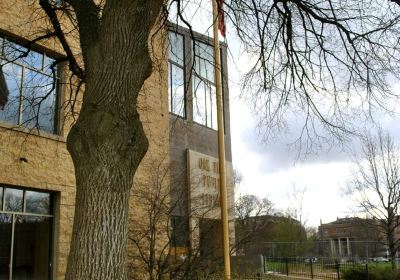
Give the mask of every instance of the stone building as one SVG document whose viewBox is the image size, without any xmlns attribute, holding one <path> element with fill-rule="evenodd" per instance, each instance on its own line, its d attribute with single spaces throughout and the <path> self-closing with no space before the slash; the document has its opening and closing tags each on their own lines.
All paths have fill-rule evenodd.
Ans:
<svg viewBox="0 0 400 280">
<path fill-rule="evenodd" d="M 7 88 L 1 83 L 0 106 L 0 279 L 63 279 L 66 270 L 75 204 L 75 187 L 74 168 L 66 146 L 66 138 L 74 118 L 79 111 L 81 96 L 77 98 L 74 109 L 69 101 L 70 86 L 68 76 L 67 65 L 60 63 L 53 71 L 50 67 L 55 60 L 64 56 L 61 46 L 53 40 L 43 40 L 30 46 L 26 56 L 20 57 L 27 49 L 27 43 L 46 29 L 46 23 L 35 1 L 18 0 L 14 1 L 0 1 L 0 55 L 1 73 Z M 155 163 L 164 163 L 171 166 L 171 200 L 173 205 L 180 205 L 173 212 L 171 217 L 174 235 L 174 247 L 184 253 L 194 246 L 211 247 L 214 253 L 218 244 L 219 226 L 218 214 L 192 214 L 192 208 L 214 205 L 218 195 L 216 188 L 218 177 L 209 167 L 213 167 L 216 161 L 217 153 L 213 81 L 210 65 L 210 39 L 197 34 L 198 55 L 193 59 L 190 47 L 191 39 L 187 31 L 181 28 L 175 28 L 170 35 L 170 52 L 167 51 L 167 41 L 158 36 L 152 53 L 153 59 L 161 62 L 146 82 L 139 98 L 140 115 L 150 142 L 149 149 L 135 176 L 135 192 L 149 190 L 152 186 L 150 180 Z M 131 211 L 130 223 L 147 225 L 144 202 L 133 193 L 130 200 Z M 227 162 L 232 162 L 230 143 L 229 110 L 227 78 L 224 82 L 226 145 Z M 222 46 L 223 68 L 226 77 L 226 46 Z M 194 72 L 189 66 L 192 59 L 199 60 Z M 68 37 L 77 54 L 79 43 Z M 211 224 L 210 230 L 205 233 L 203 224 Z M 210 231 L 214 238 L 204 238 Z M 233 172 L 229 163 L 228 174 Z M 38 106 L 38 99 L 45 100 Z M 198 176 L 205 179 L 197 182 Z M 231 201 L 234 196 L 231 188 Z M 177 189 L 181 195 L 177 196 Z"/>
<path fill-rule="evenodd" d="M 322 243 L 321 249 L 323 250 L 322 254 L 325 256 L 347 258 L 370 258 L 380 256 L 386 256 L 386 248 L 382 243 L 383 237 L 382 235 L 373 224 L 377 222 L 376 220 L 368 219 L 364 219 L 356 217 L 352 217 L 348 218 L 339 218 L 335 221 L 320 225 L 318 230 L 319 232 L 319 238 Z"/>
<path fill-rule="evenodd" d="M 216 104 L 214 78 L 213 55 L 212 39 L 194 32 L 195 39 L 193 48 L 192 34 L 186 29 L 171 24 L 169 34 L 169 77 L 170 139 L 171 181 L 171 199 L 174 206 L 172 213 L 176 232 L 173 248 L 180 254 L 188 254 L 188 248 L 200 247 L 200 254 L 208 258 L 218 257 L 222 255 L 221 226 L 219 204 L 219 184 Z M 225 127 L 226 165 L 228 196 L 229 204 L 233 206 L 233 176 L 229 114 L 229 97 L 227 73 L 227 46 L 221 43 L 221 53 Z M 230 243 L 234 243 L 233 207 L 231 207 L 229 213 Z"/>
</svg>

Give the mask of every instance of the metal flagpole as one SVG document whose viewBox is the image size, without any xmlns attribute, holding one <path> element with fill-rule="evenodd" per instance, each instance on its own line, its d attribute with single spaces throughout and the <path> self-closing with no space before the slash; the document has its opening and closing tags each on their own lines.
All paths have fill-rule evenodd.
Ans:
<svg viewBox="0 0 400 280">
<path fill-rule="evenodd" d="M 223 244 L 224 272 L 224 280 L 230 280 L 231 273 L 230 266 L 230 253 L 229 238 L 228 215 L 226 180 L 225 153 L 224 129 L 223 108 L 222 85 L 221 70 L 221 66 L 218 33 L 218 6 L 216 0 L 212 0 L 213 10 L 213 20 L 214 54 L 215 76 L 216 94 L 217 110 L 218 132 L 219 168 L 220 186 L 220 193 L 221 215 L 222 224 Z"/>
</svg>

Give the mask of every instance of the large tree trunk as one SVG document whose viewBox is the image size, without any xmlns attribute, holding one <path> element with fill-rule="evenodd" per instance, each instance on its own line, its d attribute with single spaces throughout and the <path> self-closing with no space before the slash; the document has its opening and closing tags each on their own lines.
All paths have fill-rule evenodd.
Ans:
<svg viewBox="0 0 400 280">
<path fill-rule="evenodd" d="M 71 2 L 77 15 L 82 50 L 85 66 L 85 93 L 79 118 L 68 135 L 67 146 L 74 163 L 76 178 L 76 204 L 71 245 L 66 276 L 66 280 L 118 280 L 125 279 L 128 203 L 129 195 L 135 173 L 148 148 L 148 142 L 142 127 L 137 109 L 137 98 L 142 85 L 151 73 L 151 62 L 147 42 L 154 23 L 160 12 L 162 1 L 113 1 L 109 0 L 101 14 L 101 20 L 92 22 L 90 20 L 92 10 L 80 1 Z"/>
</svg>

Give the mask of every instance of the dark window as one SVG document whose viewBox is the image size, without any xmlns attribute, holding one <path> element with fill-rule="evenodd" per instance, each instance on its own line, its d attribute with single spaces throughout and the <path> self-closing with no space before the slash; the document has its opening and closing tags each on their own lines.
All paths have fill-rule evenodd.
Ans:
<svg viewBox="0 0 400 280">
<path fill-rule="evenodd" d="M 188 221 L 187 217 L 183 216 L 173 216 L 171 217 L 172 223 L 172 247 L 187 247 L 188 245 L 189 238 L 188 229 Z"/>
<path fill-rule="evenodd" d="M 0 208 L 0 280 L 47 280 L 51 279 L 51 260 L 52 226 L 53 221 L 51 201 L 53 196 L 49 193 L 11 188 L 3 186 L 0 190 L 4 190 L 3 199 L 4 202 Z"/>
<path fill-rule="evenodd" d="M 55 60 L 42 53 L 32 50 L 28 50 L 22 46 L 9 40 L 8 38 L 0 37 L 0 120 L 17 126 L 21 126 L 29 128 L 37 128 L 46 132 L 55 133 L 56 97 L 57 79 L 55 71 L 53 72 L 51 68 Z"/>
<path fill-rule="evenodd" d="M 49 240 L 51 240 L 51 218 L 47 217 L 33 216 L 16 215 L 15 220 L 13 255 L 13 267 L 12 279 L 30 279 L 34 280 L 50 279 L 50 274 L 49 266 L 50 262 L 50 244 Z"/>
<path fill-rule="evenodd" d="M 0 241 L 1 239 L 0 246 L 0 279 L 3 280 L 9 279 L 9 269 L 10 259 L 11 245 L 12 223 L 12 215 L 10 214 L 4 214 L 0 213 Z"/>
<path fill-rule="evenodd" d="M 179 34 L 173 32 L 169 32 L 169 42 L 168 46 L 169 54 L 168 66 L 169 98 L 169 111 L 174 114 L 185 118 L 185 90 L 184 67 L 184 47 L 183 36 Z"/>
<path fill-rule="evenodd" d="M 4 209 L 3 208 L 3 189 L 4 188 L 0 187 L 0 210 Z"/>
</svg>

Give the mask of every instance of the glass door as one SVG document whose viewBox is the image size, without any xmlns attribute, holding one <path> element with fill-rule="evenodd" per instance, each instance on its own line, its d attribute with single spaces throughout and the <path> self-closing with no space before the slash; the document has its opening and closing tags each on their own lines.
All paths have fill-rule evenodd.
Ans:
<svg viewBox="0 0 400 280">
<path fill-rule="evenodd" d="M 51 197 L 49 193 L 31 191 L 0 186 L 0 255 L 0 280 L 51 280 L 51 255 L 52 233 L 52 222 L 53 218 L 52 214 Z"/>
</svg>

